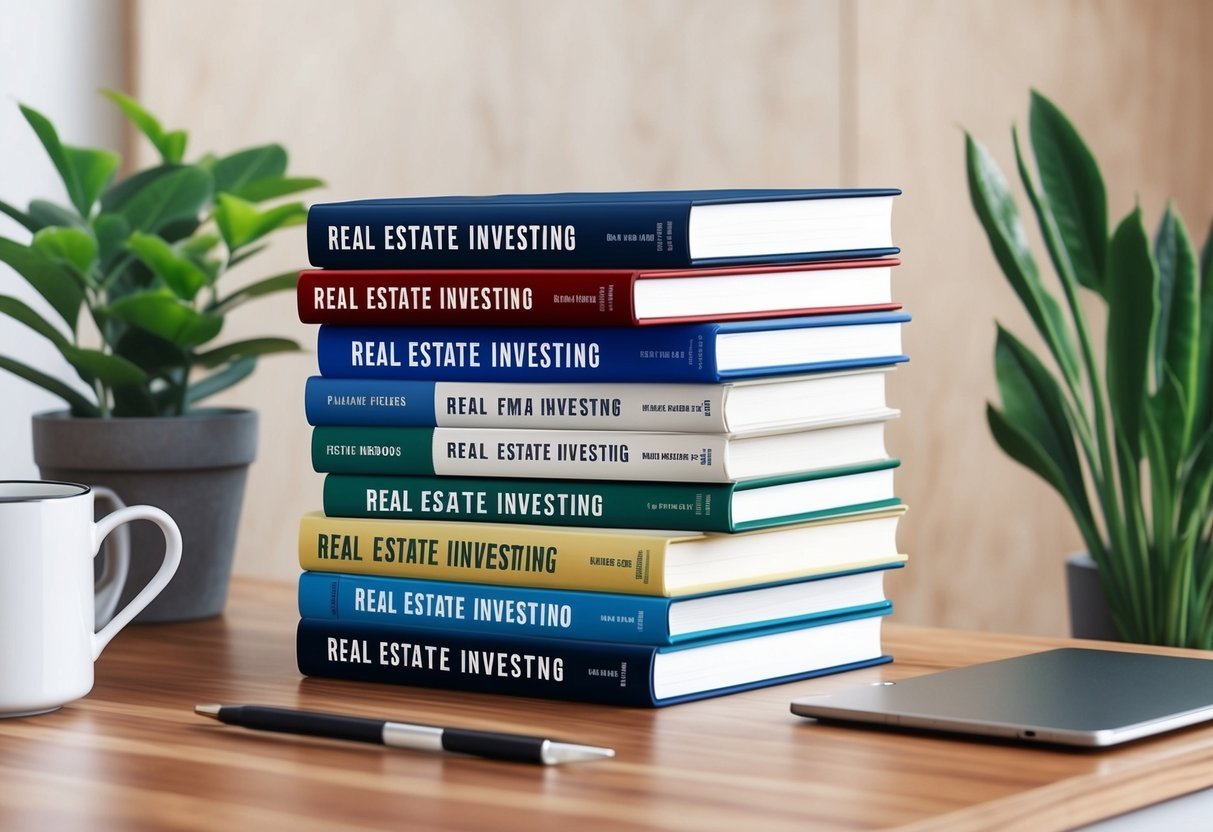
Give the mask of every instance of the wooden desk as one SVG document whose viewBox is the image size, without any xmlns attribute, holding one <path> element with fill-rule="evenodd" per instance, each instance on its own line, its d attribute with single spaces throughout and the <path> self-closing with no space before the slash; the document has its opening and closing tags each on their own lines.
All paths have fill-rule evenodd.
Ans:
<svg viewBox="0 0 1213 832">
<path fill-rule="evenodd" d="M 789 715 L 788 702 L 797 696 L 1049 648 L 1062 641 L 887 625 L 885 644 L 898 660 L 892 665 L 652 711 L 299 678 L 293 657 L 294 593 L 290 586 L 243 581 L 236 584 L 226 617 L 208 622 L 128 628 L 99 661 L 97 684 L 91 696 L 52 715 L 0 722 L 0 830 L 214 829 L 329 830 L 433 828 L 550 829 L 793 830 L 812 828 L 1047 829 L 1069 827 L 1213 785 L 1213 725 L 1101 753 L 1050 750 L 821 726 Z M 279 736 L 225 727 L 192 714 L 193 704 L 205 702 L 276 704 L 544 734 L 617 748 L 618 758 L 600 763 L 544 768 Z"/>
</svg>

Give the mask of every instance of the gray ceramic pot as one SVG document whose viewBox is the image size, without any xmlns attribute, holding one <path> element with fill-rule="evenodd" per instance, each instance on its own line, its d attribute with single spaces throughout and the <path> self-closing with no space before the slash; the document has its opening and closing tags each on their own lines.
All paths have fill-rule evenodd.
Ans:
<svg viewBox="0 0 1213 832">
<path fill-rule="evenodd" d="M 1073 637 L 1111 641 L 1121 641 L 1120 636 L 1108 608 L 1096 564 L 1086 551 L 1070 555 L 1066 560 L 1066 578 L 1070 615 L 1071 633 Z"/>
<path fill-rule="evenodd" d="M 185 621 L 219 615 L 226 602 L 238 524 L 249 465 L 256 455 L 257 413 L 233 409 L 203 409 L 182 417 L 160 418 L 80 419 L 61 411 L 33 416 L 34 457 L 44 479 L 109 486 L 128 504 L 149 504 L 165 510 L 179 525 L 184 545 L 181 565 L 171 583 L 135 620 L 143 622 Z M 123 606 L 149 580 L 159 566 L 163 543 L 161 533 L 149 523 L 132 524 L 130 574 L 118 605 Z"/>
</svg>

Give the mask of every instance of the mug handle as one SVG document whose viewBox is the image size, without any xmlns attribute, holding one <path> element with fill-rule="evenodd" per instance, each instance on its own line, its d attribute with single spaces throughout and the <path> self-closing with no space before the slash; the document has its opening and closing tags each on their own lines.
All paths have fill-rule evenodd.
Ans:
<svg viewBox="0 0 1213 832">
<path fill-rule="evenodd" d="M 130 545 L 130 535 L 129 528 L 123 525 L 114 530 L 111 536 L 105 539 L 103 562 L 101 574 L 95 585 L 95 612 L 94 631 L 99 630 L 113 618 L 122 590 L 125 585 L 129 571 Z M 125 508 L 127 504 L 110 488 L 95 485 L 91 487 L 97 498 L 107 501 L 113 510 Z"/>
<path fill-rule="evenodd" d="M 164 588 L 172 578 L 180 564 L 182 545 L 179 529 L 170 516 L 160 509 L 150 506 L 143 505 L 119 509 L 93 525 L 94 557 L 105 537 L 121 524 L 140 519 L 151 521 L 159 527 L 165 537 L 165 554 L 160 568 L 148 583 L 105 627 L 93 636 L 93 658 L 96 659 L 114 636 L 153 600 Z"/>
</svg>

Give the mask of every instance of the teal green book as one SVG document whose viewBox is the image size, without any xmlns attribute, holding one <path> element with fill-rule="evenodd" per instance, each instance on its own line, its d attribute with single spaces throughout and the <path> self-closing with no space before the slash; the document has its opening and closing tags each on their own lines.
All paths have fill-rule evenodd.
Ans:
<svg viewBox="0 0 1213 832">
<path fill-rule="evenodd" d="M 900 505 L 894 494 L 893 471 L 900 463 L 894 458 L 869 463 L 783 477 L 750 480 L 734 483 L 650 482 L 331 474 L 325 478 L 323 502 L 325 515 L 335 517 L 476 521 L 607 528 L 664 529 L 723 532 L 739 532 Z"/>
</svg>

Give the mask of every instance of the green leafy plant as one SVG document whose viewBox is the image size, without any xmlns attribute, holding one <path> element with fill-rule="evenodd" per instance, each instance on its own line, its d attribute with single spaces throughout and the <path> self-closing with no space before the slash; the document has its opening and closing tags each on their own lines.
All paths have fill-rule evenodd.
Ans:
<svg viewBox="0 0 1213 832">
<path fill-rule="evenodd" d="M 0 367 L 61 396 L 76 417 L 179 416 L 201 400 L 250 376 L 260 356 L 299 349 L 298 343 L 286 338 L 257 338 L 214 345 L 228 312 L 255 298 L 296 287 L 295 271 L 266 278 L 223 295 L 217 281 L 227 270 L 264 249 L 270 233 L 306 220 L 306 207 L 297 201 L 264 208 L 264 202 L 322 185 L 319 179 L 287 176 L 287 152 L 278 144 L 248 148 L 220 158 L 209 154 L 190 164 L 184 161 L 187 133 L 169 130 L 134 100 L 113 90 L 103 92 L 160 153 L 160 163 L 113 183 L 122 159 L 113 151 L 64 145 L 51 121 L 29 106 L 20 108 L 62 179 L 71 205 L 36 199 L 24 211 L 0 200 L 0 210 L 33 233 L 28 246 L 0 236 L 0 260 L 15 269 L 47 302 L 58 318 L 49 320 L 15 297 L 0 295 L 0 311 L 52 342 L 91 391 L 90 395 L 11 356 L 0 355 Z M 86 309 L 98 336 L 80 331 L 81 310 Z"/>
<path fill-rule="evenodd" d="M 1008 455 L 1039 475 L 1063 496 L 1097 565 L 1109 608 L 1123 639 L 1141 642 L 1213 649 L 1213 299 L 1213 230 L 1198 260 L 1182 220 L 1168 204 L 1151 242 L 1136 206 L 1109 235 L 1105 186 L 1095 159 L 1073 125 L 1053 102 L 1032 92 L 1028 130 L 1036 172 L 1031 171 L 1014 127 L 1012 135 L 1018 171 L 1054 269 L 1066 310 L 1041 278 L 1007 182 L 988 151 L 966 133 L 967 174 L 972 203 L 1003 273 L 1027 311 L 1048 352 L 1052 367 L 1000 325 L 995 348 L 995 369 L 1003 409 L 987 406 L 988 422 L 994 438 Z M 1101 368 L 1081 301 L 1083 293 L 1096 296 L 1106 308 L 1106 345 Z"/>
</svg>

